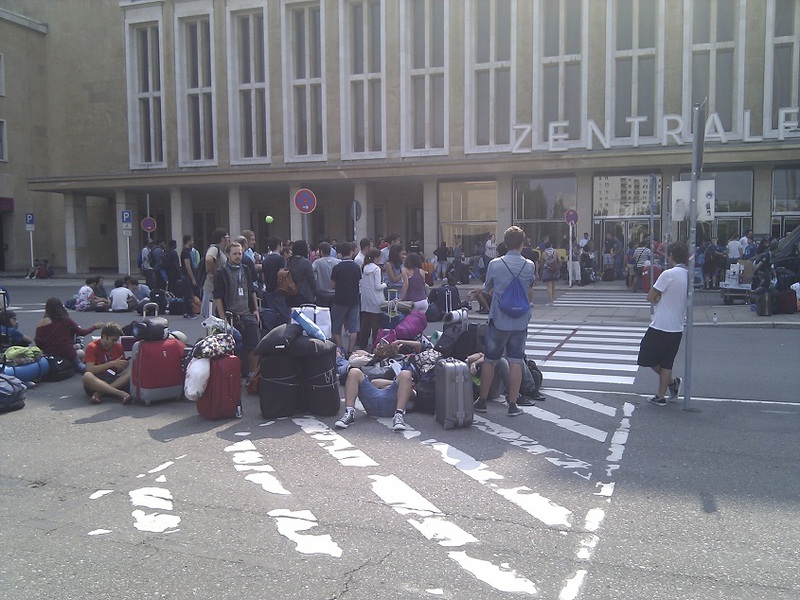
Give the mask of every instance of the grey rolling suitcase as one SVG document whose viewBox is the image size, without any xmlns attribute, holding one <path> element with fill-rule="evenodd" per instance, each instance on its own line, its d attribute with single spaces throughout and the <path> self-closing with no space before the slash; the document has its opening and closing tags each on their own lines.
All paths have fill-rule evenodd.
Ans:
<svg viewBox="0 0 800 600">
<path fill-rule="evenodd" d="M 473 389 L 472 380 L 469 368 L 465 362 L 452 358 L 439 360 L 434 368 L 435 389 L 435 419 L 446 429 L 451 429 L 457 427 L 468 427 L 472 425 L 473 419 Z"/>
</svg>

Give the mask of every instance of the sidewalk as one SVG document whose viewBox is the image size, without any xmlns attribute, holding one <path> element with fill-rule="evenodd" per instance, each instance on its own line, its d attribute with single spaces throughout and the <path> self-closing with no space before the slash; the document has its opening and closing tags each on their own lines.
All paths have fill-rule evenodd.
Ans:
<svg viewBox="0 0 800 600">
<path fill-rule="evenodd" d="M 644 295 L 640 292 L 628 292 L 623 279 L 609 282 L 600 281 L 587 286 L 574 286 L 570 289 L 565 281 L 558 282 L 555 306 L 534 305 L 532 321 L 603 324 L 628 324 L 647 325 L 651 320 L 650 309 L 623 305 L 618 307 L 596 306 L 559 306 L 558 301 L 567 291 L 571 294 L 610 293 L 633 297 Z M 779 314 L 768 317 L 760 317 L 746 304 L 723 305 L 719 290 L 694 290 L 694 326 L 713 326 L 713 313 L 717 313 L 719 327 L 796 328 L 800 329 L 800 313 L 790 314 Z M 27 280 L 15 274 L 0 273 L 0 284 L 10 288 L 43 288 L 64 287 L 78 289 L 84 283 L 86 276 L 59 277 L 45 280 Z M 466 294 L 481 283 L 476 281 L 468 285 L 457 285 L 462 300 L 466 298 Z M 474 309 L 469 315 L 474 321 L 486 320 L 486 316 L 477 314 Z M 106 281 L 112 283 L 118 275 L 107 274 Z M 537 284 L 537 298 L 542 292 L 543 284 Z"/>
<path fill-rule="evenodd" d="M 651 317 L 650 309 L 622 305 L 618 307 L 596 306 L 559 306 L 558 299 L 568 291 L 572 293 L 611 293 L 643 297 L 644 293 L 628 291 L 623 280 L 610 281 L 602 281 L 586 286 L 575 286 L 569 288 L 567 282 L 558 281 L 555 306 L 535 304 L 533 310 L 532 321 L 603 324 L 649 324 Z M 717 314 L 717 327 L 800 328 L 800 313 L 790 314 L 779 314 L 768 317 L 761 317 L 751 310 L 748 304 L 737 303 L 732 305 L 724 305 L 719 290 L 694 290 L 693 322 L 695 326 L 713 326 L 713 313 Z M 457 285 L 462 301 L 468 292 L 478 286 L 479 282 L 469 285 Z M 486 320 L 487 316 L 471 311 L 470 318 L 474 320 Z M 543 286 L 538 283 L 537 290 L 541 290 Z M 712 296 L 711 304 L 707 303 Z"/>
</svg>

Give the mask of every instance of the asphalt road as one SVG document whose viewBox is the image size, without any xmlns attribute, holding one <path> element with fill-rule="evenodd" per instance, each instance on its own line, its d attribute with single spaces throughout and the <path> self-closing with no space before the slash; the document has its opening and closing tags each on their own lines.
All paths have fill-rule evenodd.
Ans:
<svg viewBox="0 0 800 600">
<path fill-rule="evenodd" d="M 693 339 L 692 411 L 681 410 L 682 401 L 656 408 L 645 401 L 656 380 L 643 369 L 625 383 L 556 380 L 558 354 L 543 362 L 546 400 L 512 420 L 498 402 L 468 430 L 445 431 L 427 415 L 409 414 L 406 434 L 393 433 L 386 423 L 359 413 L 354 427 L 334 431 L 334 417 L 271 420 L 261 419 L 257 396 L 245 396 L 242 420 L 211 422 L 200 418 L 189 401 L 151 406 L 89 405 L 76 378 L 30 389 L 26 409 L 0 416 L 0 527 L 4 559 L 0 563 L 0 594 L 4 598 L 502 598 L 518 596 L 559 599 L 794 599 L 800 596 L 800 541 L 797 466 L 800 456 L 796 367 L 800 356 L 793 331 L 705 327 Z M 12 305 L 17 306 L 23 332 L 32 334 L 46 296 L 67 297 L 73 289 L 11 285 Z M 201 334 L 198 322 L 169 317 L 193 339 Z M 81 324 L 95 322 L 97 315 L 78 314 Z M 598 336 L 576 326 L 576 335 Z M 584 365 L 574 373 L 598 373 Z"/>
</svg>

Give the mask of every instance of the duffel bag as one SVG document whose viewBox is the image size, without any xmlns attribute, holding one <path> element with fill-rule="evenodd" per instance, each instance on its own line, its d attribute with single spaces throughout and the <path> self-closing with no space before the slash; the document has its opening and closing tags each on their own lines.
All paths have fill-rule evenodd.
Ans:
<svg viewBox="0 0 800 600">
<path fill-rule="evenodd" d="M 169 338 L 169 323 L 167 319 L 163 317 L 148 317 L 141 321 L 136 321 L 132 322 L 132 334 L 137 340 L 144 341 L 157 341 Z"/>
<path fill-rule="evenodd" d="M 24 407 L 27 390 L 27 388 L 22 381 L 13 376 L 0 375 L 0 413 L 18 410 Z"/>
<path fill-rule="evenodd" d="M 61 381 L 72 377 L 75 373 L 73 362 L 62 357 L 51 355 L 45 355 L 44 357 L 49 364 L 49 370 L 45 380 L 51 382 Z"/>
</svg>

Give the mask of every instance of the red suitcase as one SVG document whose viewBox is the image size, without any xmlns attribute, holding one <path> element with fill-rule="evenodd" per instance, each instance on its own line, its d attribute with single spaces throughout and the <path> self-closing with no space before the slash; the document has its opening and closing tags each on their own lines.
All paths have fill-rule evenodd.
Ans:
<svg viewBox="0 0 800 600">
<path fill-rule="evenodd" d="M 221 357 L 210 359 L 210 373 L 206 390 L 197 401 L 197 410 L 200 415 L 211 420 L 238 417 L 242 417 L 241 400 L 242 383 L 241 385 L 240 359 L 235 356 L 227 355 Z"/>
<path fill-rule="evenodd" d="M 133 347 L 131 361 L 131 377 L 130 392 L 133 399 L 149 405 L 154 401 L 172 400 L 180 398 L 183 391 L 184 375 L 182 363 L 186 347 L 184 343 L 174 338 L 157 341 L 137 341 Z"/>
</svg>

